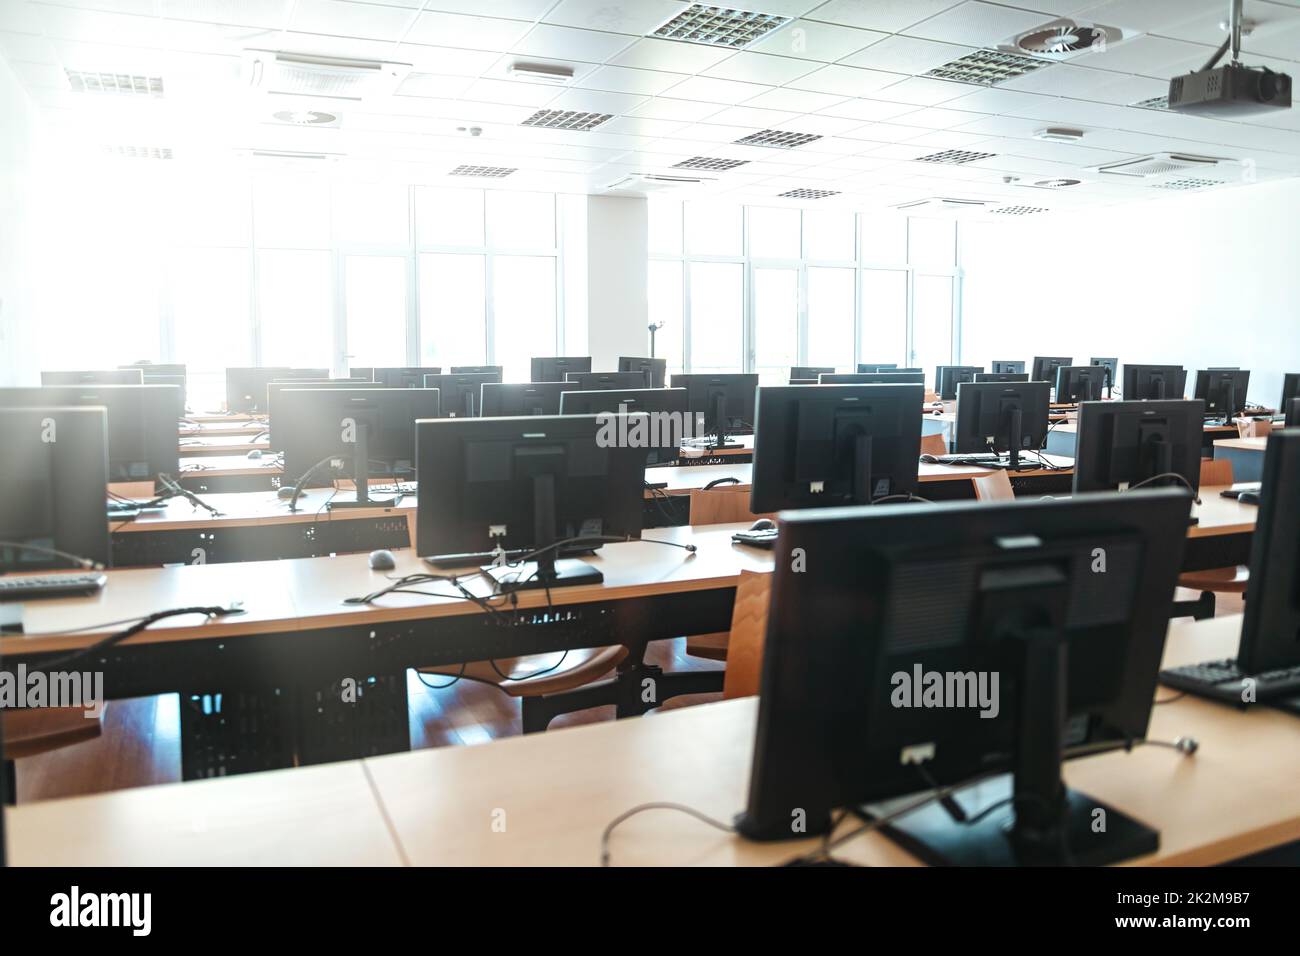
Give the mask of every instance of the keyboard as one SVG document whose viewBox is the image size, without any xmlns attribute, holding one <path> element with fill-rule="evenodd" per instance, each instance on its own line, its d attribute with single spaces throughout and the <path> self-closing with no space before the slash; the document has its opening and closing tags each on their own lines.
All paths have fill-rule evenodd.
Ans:
<svg viewBox="0 0 1300 956">
<path fill-rule="evenodd" d="M 946 465 L 966 465 L 992 467 L 1009 467 L 1009 460 L 1006 456 L 993 453 L 972 453 L 968 454 L 946 454 L 934 456 L 922 456 L 923 460 Z"/>
<path fill-rule="evenodd" d="M 773 549 L 777 540 L 779 528 L 748 530 L 735 533 L 731 536 L 733 542 L 769 550 Z"/>
<path fill-rule="evenodd" d="M 108 577 L 98 571 L 76 574 L 40 575 L 17 575 L 0 577 L 0 601 L 7 601 L 63 597 L 94 594 L 104 587 Z"/>
<path fill-rule="evenodd" d="M 1254 699 L 1259 703 L 1300 693 L 1300 665 L 1251 674 L 1241 670 L 1234 659 L 1223 659 L 1162 670 L 1159 677 L 1161 683 L 1171 688 L 1229 703 L 1242 704 L 1243 680 L 1254 679 Z"/>
</svg>

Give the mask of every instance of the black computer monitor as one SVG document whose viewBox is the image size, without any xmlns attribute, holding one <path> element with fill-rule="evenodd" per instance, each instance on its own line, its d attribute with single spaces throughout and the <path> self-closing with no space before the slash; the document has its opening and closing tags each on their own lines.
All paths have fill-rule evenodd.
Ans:
<svg viewBox="0 0 1300 956">
<path fill-rule="evenodd" d="M 687 388 L 689 411 L 697 415 L 703 414 L 706 433 L 716 437 L 715 447 L 735 447 L 727 439 L 729 435 L 752 433 L 755 408 L 755 391 L 758 386 L 758 375 L 750 373 L 688 374 L 677 373 L 671 377 L 672 388 Z"/>
<path fill-rule="evenodd" d="M 1225 423 L 1245 411 L 1250 375 L 1250 370 L 1216 370 L 1197 370 L 1193 398 L 1204 400 L 1207 415 L 1224 419 Z"/>
<path fill-rule="evenodd" d="M 40 404 L 29 407 L 0 407 L 0 498 L 0 541 L 12 544 L 0 544 L 0 573 L 76 567 L 76 563 L 49 550 L 51 549 L 107 566 L 111 563 L 110 535 L 106 512 L 108 473 L 107 440 L 107 416 L 103 407 L 68 407 Z"/>
<path fill-rule="evenodd" d="M 1034 356 L 1030 376 L 1031 381 L 1039 381 L 1054 382 L 1056 369 L 1063 366 L 1069 366 L 1073 364 L 1072 357 Z"/>
<path fill-rule="evenodd" d="M 348 374 L 349 379 L 367 382 L 374 382 L 374 367 L 350 367 Z"/>
<path fill-rule="evenodd" d="M 992 372 L 990 373 L 977 373 L 974 378 L 974 383 L 978 384 L 1001 383 L 1024 383 L 1029 381 L 1029 375 L 1023 372 L 1019 373 Z"/>
<path fill-rule="evenodd" d="M 296 369 L 289 367 L 232 367 L 226 369 L 226 411 L 234 413 L 265 413 L 267 402 L 267 385 L 273 380 L 306 379 L 328 379 L 331 373 L 325 368 Z"/>
<path fill-rule="evenodd" d="M 648 387 L 645 374 L 639 371 L 567 373 L 565 381 L 576 391 L 614 390 L 638 389 Z"/>
<path fill-rule="evenodd" d="M 532 415 L 560 415 L 560 400 L 562 392 L 571 384 L 562 382 L 512 383 L 486 382 L 481 387 L 481 417 L 514 417 Z"/>
<path fill-rule="evenodd" d="M 41 371 L 41 386 L 98 385 L 138 385 L 144 383 L 142 370 L 136 367 L 114 369 L 92 370 Z"/>
<path fill-rule="evenodd" d="M 1204 403 L 1199 400 L 1179 400 L 1167 401 L 1143 400 L 1081 404 L 1078 418 L 1073 487 L 1075 492 L 1119 490 L 1141 483 L 1183 485 L 1192 489 L 1199 488 L 1203 427 Z M 1163 475 L 1176 475 L 1182 478 L 1159 479 Z"/>
<path fill-rule="evenodd" d="M 993 373 L 1016 374 L 1026 374 L 1025 361 L 995 360 L 990 363 L 990 369 Z"/>
<path fill-rule="evenodd" d="M 794 512 L 782 516 L 764 650 L 757 727 L 746 809 L 735 822 L 741 835 L 757 839 L 786 839 L 827 832 L 835 808 L 859 809 L 877 819 L 888 810 L 874 803 L 965 782 L 980 784 L 954 794 L 960 817 L 948 800 L 891 821 L 885 833 L 925 859 L 953 863 L 1109 863 L 1156 849 L 1159 834 L 1096 799 L 1068 789 L 1060 777 L 1062 759 L 1141 741 L 1146 736 L 1173 591 L 1183 555 L 1190 496 L 1183 490 L 1160 489 L 1126 496 L 1096 495 L 1051 501 L 1029 500 Z M 1107 574 L 1095 573 L 1099 548 L 1106 556 Z M 812 555 L 830 556 L 813 574 Z M 807 554 L 808 567 L 781 556 Z M 1104 832 L 1092 824 L 1104 812 Z"/>
<path fill-rule="evenodd" d="M 165 385 L 90 385 L 81 387 L 24 387 L 0 388 L 0 408 L 13 408 L 51 406 L 104 406 L 107 410 L 108 456 L 108 481 L 120 483 L 154 481 L 159 474 L 177 475 L 179 468 L 179 443 L 176 417 L 177 387 Z"/>
<path fill-rule="evenodd" d="M 821 374 L 834 374 L 836 370 L 834 367 L 820 366 L 792 366 L 789 372 L 788 381 L 813 379 L 817 380 Z"/>
<path fill-rule="evenodd" d="M 598 415 L 606 417 L 639 412 L 646 413 L 647 432 L 642 436 L 630 436 L 647 450 L 645 465 L 649 467 L 677 461 L 680 456 L 680 447 L 683 439 L 703 436 L 705 432 L 702 421 L 689 413 L 686 388 L 650 388 L 637 389 L 582 391 L 564 391 L 561 397 L 559 414 L 568 415 Z"/>
<path fill-rule="evenodd" d="M 1111 389 L 1119 382 L 1118 373 L 1118 357 L 1090 357 L 1089 364 L 1100 367 L 1106 370 L 1105 386 L 1107 398 L 1111 393 Z"/>
<path fill-rule="evenodd" d="M 374 367 L 368 370 L 371 374 L 370 378 L 373 383 L 387 387 L 410 388 L 423 388 L 424 375 L 436 375 L 442 372 L 441 367 L 430 366 L 428 367 Z"/>
<path fill-rule="evenodd" d="M 493 561 L 498 582 L 506 590 L 597 583 L 604 579 L 598 570 L 571 556 L 591 552 L 607 538 L 639 537 L 644 505 L 644 449 L 603 440 L 606 426 L 598 416 L 537 416 L 522 418 L 422 421 L 417 424 L 417 450 L 420 479 L 416 537 L 421 556 L 432 563 L 461 567 Z"/>
<path fill-rule="evenodd" d="M 498 383 L 502 381 L 503 373 L 503 366 L 495 365 L 480 365 L 476 366 L 453 366 L 448 370 L 453 374 L 496 374 Z"/>
<path fill-rule="evenodd" d="M 175 385 L 179 388 L 181 413 L 183 416 L 186 404 L 187 371 L 186 364 L 168 363 L 137 362 L 130 365 L 118 366 L 122 369 L 138 369 L 141 373 L 142 379 L 141 384 Z"/>
<path fill-rule="evenodd" d="M 441 416 L 458 418 L 479 416 L 482 385 L 490 383 L 497 383 L 500 379 L 493 373 L 455 374 L 426 375 L 424 379 L 424 388 L 437 388 L 441 393 Z"/>
<path fill-rule="evenodd" d="M 1285 418 L 1284 423 L 1284 427 L 1289 428 L 1300 427 L 1300 396 L 1290 400 L 1284 411 Z"/>
<path fill-rule="evenodd" d="M 925 376 L 921 371 L 883 371 L 872 373 L 842 373 L 822 374 L 818 379 L 818 384 L 855 385 L 877 384 L 882 385 L 899 385 L 918 384 L 924 386 Z"/>
<path fill-rule="evenodd" d="M 415 444 L 415 420 L 438 417 L 440 409 L 438 389 L 370 388 L 284 389 L 277 395 L 276 423 L 284 453 L 282 484 L 309 487 L 318 484 L 330 484 L 338 477 L 351 477 L 356 487 L 356 502 L 329 502 L 329 508 L 391 505 L 391 500 L 379 501 L 369 498 L 368 481 L 372 478 L 411 478 L 416 461 Z"/>
<path fill-rule="evenodd" d="M 1286 414 L 1292 400 L 1300 397 L 1300 373 L 1286 373 L 1284 376 L 1282 396 L 1278 406 L 1278 414 Z"/>
<path fill-rule="evenodd" d="M 1055 402 L 1062 404 L 1071 404 L 1086 401 L 1098 401 L 1103 398 L 1108 372 L 1103 366 L 1062 366 L 1057 368 L 1055 379 Z"/>
<path fill-rule="evenodd" d="M 860 373 L 867 373 L 894 370 L 898 368 L 897 363 L 857 363 L 856 371 Z"/>
<path fill-rule="evenodd" d="M 1008 468 L 1019 469 L 1021 452 L 1041 450 L 1047 434 L 1050 397 L 1050 386 L 1047 382 L 1031 381 L 1023 383 L 964 383 L 958 386 L 956 419 L 953 451 L 959 454 L 1006 454 Z"/>
<path fill-rule="evenodd" d="M 952 401 L 956 399 L 956 392 L 958 384 L 965 382 L 973 382 L 976 375 L 985 371 L 979 366 L 947 366 L 937 366 L 935 380 L 935 389 L 941 400 Z"/>
<path fill-rule="evenodd" d="M 837 385 L 762 387 L 758 389 L 750 511 L 763 514 L 784 509 L 867 504 L 881 498 L 910 495 L 917 488 L 922 420 L 917 410 L 924 398 L 923 384 L 897 385 Z"/>
<path fill-rule="evenodd" d="M 1186 373 L 1182 366 L 1174 365 L 1125 365 L 1123 369 L 1121 397 L 1126 400 L 1180 400 L 1184 397 Z"/>
<path fill-rule="evenodd" d="M 267 386 L 267 402 L 266 406 L 267 422 L 268 451 L 277 453 L 283 451 L 283 436 L 285 428 L 276 429 L 277 413 L 279 409 L 279 396 L 284 390 L 305 388 L 318 389 L 360 389 L 385 387 L 374 382 L 348 378 L 350 379 L 305 379 L 269 382 Z"/>
<path fill-rule="evenodd" d="M 531 361 L 530 376 L 532 382 L 566 381 L 567 372 L 591 372 L 591 356 L 568 356 L 566 357 L 533 357 Z"/>
<path fill-rule="evenodd" d="M 666 359 L 657 358 L 620 356 L 618 360 L 618 370 L 626 372 L 631 371 L 641 371 L 647 375 L 645 387 L 656 388 L 664 387 L 666 376 Z"/>
</svg>

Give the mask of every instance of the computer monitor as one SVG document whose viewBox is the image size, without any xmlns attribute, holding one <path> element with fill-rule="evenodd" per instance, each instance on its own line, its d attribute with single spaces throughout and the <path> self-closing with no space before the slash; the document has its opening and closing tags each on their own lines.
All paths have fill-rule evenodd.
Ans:
<svg viewBox="0 0 1300 956">
<path fill-rule="evenodd" d="M 1122 380 L 1123 386 L 1121 395 L 1124 400 L 1180 400 L 1184 397 L 1186 372 L 1180 365 L 1124 365 Z"/>
<path fill-rule="evenodd" d="M 504 590 L 599 583 L 604 577 L 598 570 L 571 556 L 592 552 L 608 538 L 639 537 L 644 505 L 644 449 L 604 439 L 608 425 L 597 416 L 538 416 L 534 417 L 425 421 L 417 422 L 417 450 L 420 479 L 416 535 L 421 556 L 432 563 L 460 567 L 492 561 L 494 575 Z M 631 427 L 622 421 L 614 429 Z"/>
<path fill-rule="evenodd" d="M 1300 397 L 1296 397 L 1291 399 L 1284 412 L 1285 416 L 1284 427 L 1289 428 L 1300 427 Z"/>
<path fill-rule="evenodd" d="M 177 475 L 179 468 L 179 443 L 175 411 L 178 403 L 177 387 L 165 385 L 93 385 L 80 387 L 22 387 L 0 388 L 0 408 L 103 406 L 107 410 L 108 458 L 108 481 L 120 483 L 154 481 L 159 474 Z"/>
<path fill-rule="evenodd" d="M 990 363 L 990 369 L 992 373 L 1017 374 L 1026 374 L 1025 361 L 995 360 Z"/>
<path fill-rule="evenodd" d="M 569 356 L 567 357 L 535 357 L 531 359 L 530 377 L 532 382 L 566 381 L 567 372 L 591 372 L 591 356 Z"/>
<path fill-rule="evenodd" d="M 1097 495 L 1050 501 L 1028 500 L 796 512 L 783 515 L 776 554 L 807 554 L 810 565 L 777 559 L 773 577 L 747 804 L 735 825 L 749 839 L 780 840 L 828 832 L 834 808 L 858 809 L 877 820 L 896 805 L 877 803 L 969 781 L 973 786 L 890 822 L 884 833 L 927 861 L 968 864 L 1111 863 L 1156 849 L 1159 834 L 1095 798 L 1068 789 L 1061 778 L 1061 760 L 1141 741 L 1146 737 L 1173 591 L 1182 561 L 1190 499 L 1186 491 L 1161 489 L 1125 496 Z M 1105 554 L 1107 574 L 1095 573 L 1099 548 Z M 813 555 L 831 556 L 813 574 Z"/>
<path fill-rule="evenodd" d="M 958 384 L 965 382 L 973 382 L 976 374 L 981 374 L 984 370 L 979 366 L 937 366 L 935 381 L 935 389 L 941 400 L 952 401 L 956 399 L 956 392 Z"/>
<path fill-rule="evenodd" d="M 1050 383 L 1054 381 L 1056 369 L 1063 366 L 1070 366 L 1074 363 L 1071 357 L 1034 356 L 1030 376 L 1030 381 L 1045 381 Z"/>
<path fill-rule="evenodd" d="M 1062 366 L 1057 368 L 1055 379 L 1055 402 L 1061 404 L 1071 404 L 1086 401 L 1098 401 L 1102 399 L 1108 375 L 1107 370 L 1101 366 Z"/>
<path fill-rule="evenodd" d="M 1180 485 L 1193 489 L 1199 488 L 1204 409 L 1202 400 L 1181 400 L 1167 401 L 1145 400 L 1081 404 L 1079 413 L 1073 482 L 1074 492 L 1121 490 L 1138 484 L 1153 485 L 1161 484 Z M 1176 475 L 1182 478 L 1160 479 L 1161 475 Z"/>
<path fill-rule="evenodd" d="M 641 371 L 646 374 L 647 378 L 645 387 L 658 388 L 664 387 L 666 376 L 666 359 L 660 358 L 636 357 L 620 356 L 618 360 L 618 370 L 626 372 L 631 371 Z"/>
<path fill-rule="evenodd" d="M 513 417 L 535 415 L 560 415 L 560 400 L 562 392 L 571 384 L 562 382 L 512 383 L 487 382 L 481 386 L 481 417 Z"/>
<path fill-rule="evenodd" d="M 139 362 L 128 365 L 119 366 L 120 369 L 138 369 L 141 373 L 142 379 L 141 384 L 173 385 L 179 387 L 180 403 L 180 415 L 184 414 L 186 404 L 187 370 L 185 364 L 169 364 L 145 362 Z"/>
<path fill-rule="evenodd" d="M 106 409 L 99 407 L 69 407 L 52 404 L 0 408 L 0 490 L 0 541 L 14 544 L 0 544 L 0 573 L 75 567 L 75 563 L 50 551 L 59 551 L 107 566 L 111 563 L 110 535 L 106 512 L 108 473 Z"/>
<path fill-rule="evenodd" d="M 705 432 L 715 437 L 714 447 L 736 447 L 735 443 L 728 442 L 728 435 L 752 433 L 755 410 L 755 391 L 758 386 L 758 375 L 750 373 L 688 374 L 676 373 L 671 378 L 672 387 L 687 389 L 689 411 L 697 415 L 703 415 Z"/>
<path fill-rule="evenodd" d="M 1250 375 L 1249 370 L 1197 370 L 1193 397 L 1204 401 L 1207 415 L 1221 418 L 1226 422 L 1245 411 Z"/>
<path fill-rule="evenodd" d="M 424 388 L 435 388 L 441 392 L 441 417 L 477 417 L 480 413 L 481 392 L 483 384 L 498 383 L 498 377 L 493 373 L 454 374 L 426 375 L 424 379 Z"/>
<path fill-rule="evenodd" d="M 501 382 L 503 375 L 503 366 L 495 365 L 481 365 L 477 366 L 452 366 L 449 370 L 451 374 L 495 374 L 497 382 Z"/>
<path fill-rule="evenodd" d="M 649 467 L 677 461 L 680 456 L 680 445 L 684 439 L 703 436 L 704 427 L 698 416 L 689 415 L 687 392 L 686 388 L 645 388 L 637 389 L 585 391 L 564 391 L 561 397 L 559 413 L 565 415 L 596 415 L 607 416 L 643 412 L 647 414 L 647 433 L 640 442 L 647 450 L 645 465 Z"/>
<path fill-rule="evenodd" d="M 318 389 L 360 389 L 384 387 L 374 382 L 350 379 L 306 379 L 269 382 L 267 386 L 267 432 L 269 451 L 277 453 L 283 451 L 283 435 L 286 430 L 284 426 L 277 430 L 276 425 L 279 408 L 279 396 L 284 390 L 305 388 Z"/>
<path fill-rule="evenodd" d="M 138 367 L 96 370 L 41 371 L 41 386 L 100 385 L 136 385 L 143 384 L 143 373 Z"/>
<path fill-rule="evenodd" d="M 979 373 L 974 376 L 974 383 L 978 384 L 1001 383 L 1024 383 L 1029 381 L 1029 375 L 1023 372 L 1019 373 L 992 372 L 990 373 Z"/>
<path fill-rule="evenodd" d="M 436 375 L 442 372 L 441 367 L 432 366 L 430 367 L 374 367 L 370 369 L 372 382 L 386 387 L 409 388 L 423 388 L 424 375 Z"/>
<path fill-rule="evenodd" d="M 958 386 L 954 449 L 957 454 L 1006 454 L 1008 468 L 1019 469 L 1021 452 L 1041 449 L 1047 435 L 1051 385 L 1045 382 L 1031 381 L 1023 383 L 964 383 Z"/>
<path fill-rule="evenodd" d="M 898 368 L 897 363 L 857 363 L 856 371 L 860 373 L 866 373 L 895 370 Z"/>
<path fill-rule="evenodd" d="M 1278 414 L 1285 414 L 1292 399 L 1300 397 L 1300 373 L 1286 373 L 1284 376 L 1282 396 L 1278 406 Z"/>
<path fill-rule="evenodd" d="M 910 495 L 917 487 L 922 422 L 918 410 L 924 396 L 923 384 L 897 385 L 837 385 L 762 387 L 758 389 L 750 511 L 758 514 L 786 509 L 869 504 L 878 499 Z"/>
<path fill-rule="evenodd" d="M 234 413 L 265 413 L 267 402 L 267 385 L 273 380 L 306 379 L 328 379 L 331 373 L 325 368 L 296 369 L 288 367 L 232 367 L 226 369 L 226 411 Z"/>
<path fill-rule="evenodd" d="M 789 372 L 788 381 L 813 379 L 817 380 L 821 374 L 833 374 L 837 371 L 834 367 L 818 366 L 792 366 Z"/>
<path fill-rule="evenodd" d="M 623 372 L 603 372 L 567 373 L 565 381 L 576 391 L 612 390 L 638 389 L 648 387 L 645 374 L 640 371 L 627 371 Z"/>
<path fill-rule="evenodd" d="M 822 374 L 818 380 L 819 384 L 825 384 L 848 385 L 853 384 L 864 385 L 868 384 L 895 385 L 916 384 L 925 385 L 925 374 L 920 371 L 883 371 L 874 373 L 844 373 Z"/>
<path fill-rule="evenodd" d="M 277 396 L 276 423 L 284 453 L 283 484 L 303 486 L 332 483 L 337 477 L 351 477 L 356 487 L 356 502 L 329 502 L 330 509 L 389 505 L 394 502 L 369 499 L 368 482 L 371 477 L 397 478 L 410 477 L 415 466 L 415 420 L 438 417 L 440 409 L 438 389 L 374 388 L 366 389 L 284 389 Z"/>
<path fill-rule="evenodd" d="M 1118 357 L 1090 357 L 1088 364 L 1106 369 L 1106 377 L 1104 385 L 1107 397 L 1110 397 L 1112 388 L 1118 383 Z"/>
<path fill-rule="evenodd" d="M 350 367 L 348 374 L 349 379 L 373 383 L 374 379 L 374 367 Z"/>
</svg>

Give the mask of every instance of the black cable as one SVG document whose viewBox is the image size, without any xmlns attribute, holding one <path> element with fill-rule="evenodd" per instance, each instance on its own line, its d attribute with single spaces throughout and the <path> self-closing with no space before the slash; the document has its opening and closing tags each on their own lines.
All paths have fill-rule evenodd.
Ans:
<svg viewBox="0 0 1300 956">
<path fill-rule="evenodd" d="M 319 470 L 339 458 L 336 454 L 322 459 L 306 470 L 293 487 L 293 491 L 290 501 L 289 508 L 291 512 L 297 512 L 297 503 L 303 492 L 306 482 Z"/>
<path fill-rule="evenodd" d="M 56 549 L 5 540 L 0 540 L 0 548 L 31 552 L 62 558 L 85 570 L 104 570 L 104 565 L 96 561 Z"/>
<path fill-rule="evenodd" d="M 1127 486 L 1129 491 L 1135 490 L 1156 481 L 1163 479 L 1175 479 L 1184 486 L 1192 493 L 1194 502 L 1198 505 L 1202 505 L 1202 501 L 1197 491 L 1186 477 L 1176 472 L 1164 472 L 1150 477 L 1134 484 Z"/>
<path fill-rule="evenodd" d="M 195 606 L 171 609 L 153 613 L 143 617 L 129 627 L 106 637 L 89 646 L 77 650 L 51 661 L 28 666 L 29 672 L 45 672 L 61 669 L 67 665 L 84 657 L 92 655 L 118 644 L 143 631 L 152 624 L 167 618 L 192 614 L 205 614 L 208 618 L 228 616 L 245 613 L 241 607 L 209 606 Z"/>
</svg>

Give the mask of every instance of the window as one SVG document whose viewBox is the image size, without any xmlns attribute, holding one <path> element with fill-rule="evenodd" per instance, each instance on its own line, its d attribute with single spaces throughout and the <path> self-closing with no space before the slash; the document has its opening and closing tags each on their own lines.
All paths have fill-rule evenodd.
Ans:
<svg viewBox="0 0 1300 956">
<path fill-rule="evenodd" d="M 313 176 L 301 177 L 277 175 L 258 178 L 254 184 L 254 234 L 257 245 L 297 248 L 327 248 L 330 244 L 331 229 L 330 212 L 330 191 L 324 179 Z"/>
<path fill-rule="evenodd" d="M 915 304 L 914 308 L 912 365 L 928 370 L 953 362 L 953 280 L 950 276 L 918 275 L 914 281 Z"/>
<path fill-rule="evenodd" d="M 555 203 L 552 194 L 494 191 L 487 194 L 488 245 L 505 250 L 553 250 L 556 244 Z"/>
<path fill-rule="evenodd" d="M 956 223 L 951 220 L 929 219 L 908 219 L 908 261 L 912 266 L 929 269 L 950 269 L 955 266 L 956 244 Z"/>
<path fill-rule="evenodd" d="M 681 203 L 668 201 L 653 201 L 648 203 L 648 247 L 651 255 L 680 255 L 682 251 L 683 207 Z"/>
<path fill-rule="evenodd" d="M 895 212 L 878 215 L 864 215 L 860 217 L 860 241 L 862 262 L 868 265 L 902 265 L 908 262 L 908 218 Z"/>
<path fill-rule="evenodd" d="M 718 256 L 740 256 L 742 252 L 742 207 L 692 202 L 685 205 L 685 231 L 687 252 L 691 255 Z"/>
<path fill-rule="evenodd" d="M 503 381 L 525 382 L 530 380 L 532 356 L 555 355 L 557 348 L 555 300 L 556 263 L 554 258 L 539 256 L 502 256 L 493 258 L 493 316 L 495 349 L 493 355 L 494 364 L 503 365 Z"/>
<path fill-rule="evenodd" d="M 247 248 L 180 249 L 172 256 L 170 289 L 173 317 L 173 359 L 187 366 L 187 400 L 193 409 L 217 409 L 224 397 L 224 368 L 252 365 L 253 339 L 250 314 L 250 257 Z M 222 334 L 212 335 L 214 328 L 223 330 Z"/>
<path fill-rule="evenodd" d="M 421 254 L 419 258 L 420 344 L 420 364 L 448 369 L 454 365 L 487 365 L 485 310 L 485 259 L 484 255 Z"/>
<path fill-rule="evenodd" d="M 761 384 L 786 384 L 791 367 L 798 364 L 799 272 L 794 268 L 756 268 L 753 272 L 753 283 L 755 354 L 755 371 L 760 375 Z"/>
<path fill-rule="evenodd" d="M 333 368 L 333 304 L 331 254 L 326 251 L 282 250 L 265 250 L 257 254 L 257 286 L 261 347 L 260 364 L 270 366 L 316 367 Z"/>
<path fill-rule="evenodd" d="M 479 247 L 484 246 L 484 197 L 483 190 L 416 187 L 416 217 L 418 240 L 422 248 L 448 246 Z"/>
<path fill-rule="evenodd" d="M 755 259 L 765 258 L 798 259 L 800 255 L 800 210 L 789 208 L 775 208 L 753 207 L 749 211 L 749 255 Z"/>
<path fill-rule="evenodd" d="M 807 364 L 849 369 L 853 363 L 855 326 L 855 289 L 856 273 L 854 269 L 809 267 L 807 271 L 808 331 Z"/>
<path fill-rule="evenodd" d="M 835 260 L 851 262 L 856 259 L 855 244 L 855 218 L 852 212 L 807 210 L 804 214 L 803 227 L 803 256 L 811 260 Z"/>
<path fill-rule="evenodd" d="M 367 184 L 349 183 L 336 186 L 333 197 L 333 231 L 337 241 L 351 245 L 384 245 L 406 247 L 409 243 L 409 221 L 410 217 L 408 187 L 400 184 Z"/>
<path fill-rule="evenodd" d="M 690 264 L 690 371 L 704 373 L 733 372 L 742 367 L 743 301 L 743 265 L 738 263 L 717 263 L 695 262 Z"/>
<path fill-rule="evenodd" d="M 345 357 L 347 367 L 389 367 L 406 365 L 407 291 L 405 258 L 355 255 L 346 257 L 345 276 L 345 302 L 348 352 Z"/>
<path fill-rule="evenodd" d="M 908 274 L 906 270 L 881 270 L 865 269 L 862 273 L 861 304 L 861 329 L 857 361 L 863 363 L 890 363 L 904 367 L 908 366 L 907 345 L 907 332 L 908 320 L 907 297 Z"/>
<path fill-rule="evenodd" d="M 678 261 L 651 260 L 648 265 L 649 288 L 648 293 L 649 317 L 651 323 L 663 322 L 663 326 L 655 334 L 655 356 L 665 358 L 667 375 L 682 371 L 684 366 L 683 347 L 683 264 Z"/>
</svg>

